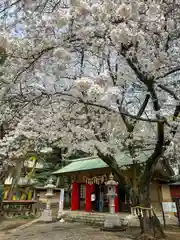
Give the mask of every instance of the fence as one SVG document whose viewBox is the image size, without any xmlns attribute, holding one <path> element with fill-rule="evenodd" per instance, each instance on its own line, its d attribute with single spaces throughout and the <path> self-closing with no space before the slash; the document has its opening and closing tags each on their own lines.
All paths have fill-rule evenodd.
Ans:
<svg viewBox="0 0 180 240">
<path fill-rule="evenodd" d="M 6 200 L 2 202 L 2 210 L 4 217 L 9 218 L 21 216 L 27 216 L 34 215 L 35 213 L 33 206 L 37 203 L 37 201 L 29 200 Z"/>
</svg>

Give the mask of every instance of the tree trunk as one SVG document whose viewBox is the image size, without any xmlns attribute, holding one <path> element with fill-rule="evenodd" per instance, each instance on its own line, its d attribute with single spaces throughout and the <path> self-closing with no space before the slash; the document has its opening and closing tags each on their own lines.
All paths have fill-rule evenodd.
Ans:
<svg viewBox="0 0 180 240">
<path fill-rule="evenodd" d="M 3 216 L 2 217 L 3 213 L 2 215 L 3 211 L 3 205 L 4 191 L 4 186 L 0 181 L 0 222 L 2 220 Z"/>
<path fill-rule="evenodd" d="M 150 192 L 151 192 L 150 189 L 151 184 L 150 182 L 145 184 L 147 185 L 145 186 L 142 185 L 139 190 L 139 203 L 140 207 L 142 207 L 140 211 L 139 212 L 138 216 L 140 223 L 141 231 L 141 235 L 142 235 L 140 239 L 164 239 L 165 237 L 165 235 L 162 227 L 159 220 L 154 211 L 151 207 Z"/>
</svg>

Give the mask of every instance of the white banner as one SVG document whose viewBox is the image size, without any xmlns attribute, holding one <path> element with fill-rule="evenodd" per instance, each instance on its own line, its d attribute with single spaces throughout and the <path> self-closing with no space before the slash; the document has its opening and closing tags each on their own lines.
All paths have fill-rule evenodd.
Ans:
<svg viewBox="0 0 180 240">
<path fill-rule="evenodd" d="M 177 213 L 176 203 L 174 202 L 162 202 L 163 211 L 166 213 Z"/>
</svg>

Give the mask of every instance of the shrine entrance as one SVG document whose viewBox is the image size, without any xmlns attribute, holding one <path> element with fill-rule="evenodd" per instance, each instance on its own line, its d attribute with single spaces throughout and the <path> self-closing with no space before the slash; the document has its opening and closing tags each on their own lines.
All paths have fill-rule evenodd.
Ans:
<svg viewBox="0 0 180 240">
<path fill-rule="evenodd" d="M 105 184 L 105 183 L 107 180 L 108 179 L 106 174 L 98 176 L 96 176 L 89 178 L 85 176 L 83 178 L 84 183 L 85 181 L 86 187 L 86 191 L 89 191 L 89 184 L 91 187 L 91 199 L 92 211 L 103 212 L 108 212 L 108 203 L 107 192 L 107 188 Z M 90 196 L 88 195 L 90 194 L 86 193 L 87 198 Z M 93 196 L 93 200 L 92 198 Z"/>
<path fill-rule="evenodd" d="M 85 181 L 86 189 L 86 198 L 85 200 L 87 204 L 89 196 L 92 195 L 93 193 L 95 200 L 96 201 L 91 201 L 91 203 L 89 201 L 88 205 L 88 207 L 90 203 L 92 207 L 91 206 L 91 211 L 104 212 L 109 212 L 109 201 L 107 195 L 107 186 L 105 185 L 105 181 L 106 183 L 108 179 L 108 175 L 104 174 L 104 175 L 97 176 L 90 178 L 89 178 L 85 176 L 83 178 L 84 183 Z M 121 183 L 118 184 L 116 190 L 117 196 L 115 199 L 115 211 L 118 212 L 121 210 L 124 211 L 129 211 L 129 207 L 128 209 L 129 204 L 126 204 L 126 194 L 124 181 L 122 179 Z M 90 195 L 89 194 L 89 191 L 91 191 Z M 90 185 L 91 187 L 88 186 Z"/>
<path fill-rule="evenodd" d="M 95 188 L 95 196 L 96 198 L 94 206 L 93 204 L 93 209 L 94 211 L 103 212 L 108 212 L 109 209 L 108 206 L 107 189 L 106 185 L 103 183 L 98 185 L 96 183 Z"/>
</svg>

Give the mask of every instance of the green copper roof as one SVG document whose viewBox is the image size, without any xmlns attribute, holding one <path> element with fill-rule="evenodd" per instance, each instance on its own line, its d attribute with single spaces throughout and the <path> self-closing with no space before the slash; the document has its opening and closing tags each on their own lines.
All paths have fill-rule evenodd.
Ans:
<svg viewBox="0 0 180 240">
<path fill-rule="evenodd" d="M 74 172 L 86 171 L 95 169 L 108 168 L 108 165 L 99 158 L 95 156 L 94 157 L 82 158 L 74 160 L 72 160 L 74 161 L 63 168 L 62 168 L 54 172 L 53 174 L 62 174 Z M 125 153 L 123 152 L 118 155 L 118 159 L 116 159 L 117 163 L 118 163 L 119 167 L 127 166 L 133 164 L 132 159 L 128 153 Z M 136 162 L 142 163 L 146 162 L 146 161 L 148 157 L 152 152 L 153 151 L 145 151 L 140 154 L 136 160 L 138 161 Z"/>
</svg>

